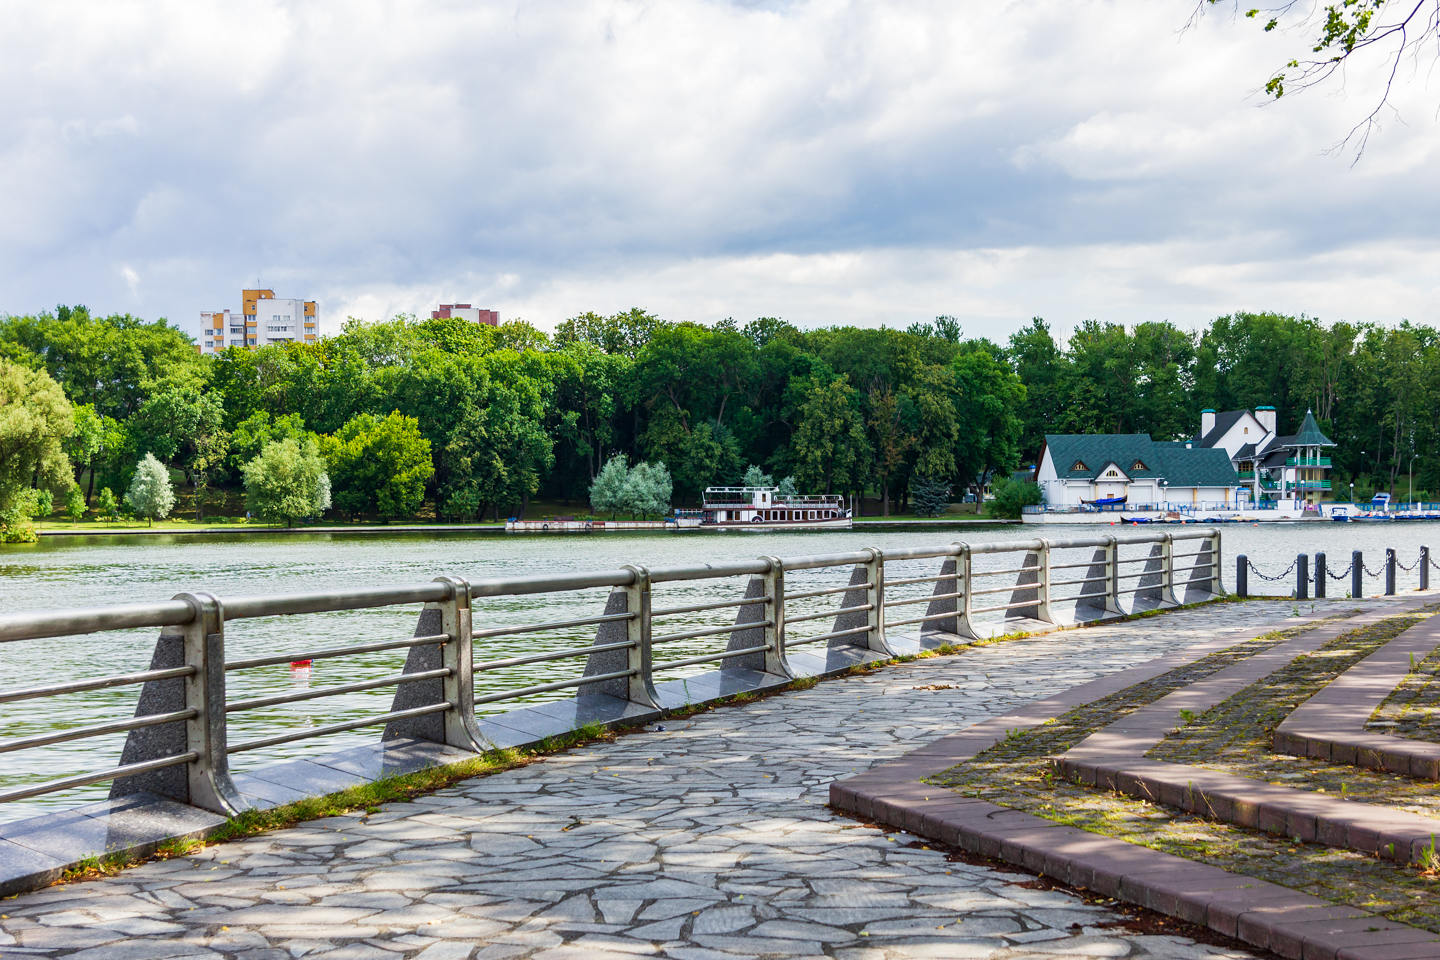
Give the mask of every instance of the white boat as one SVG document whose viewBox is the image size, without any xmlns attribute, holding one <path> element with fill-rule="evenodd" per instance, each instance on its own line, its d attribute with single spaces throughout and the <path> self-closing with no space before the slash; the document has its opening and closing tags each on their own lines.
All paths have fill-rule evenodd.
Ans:
<svg viewBox="0 0 1440 960">
<path fill-rule="evenodd" d="M 792 529 L 849 529 L 852 525 L 851 512 L 846 507 L 843 497 L 836 495 L 810 496 L 788 496 L 781 494 L 777 487 L 761 486 L 718 486 L 705 489 L 701 510 L 675 510 L 675 521 L 682 527 L 698 527 L 704 529 L 734 529 L 757 530 Z"/>
</svg>

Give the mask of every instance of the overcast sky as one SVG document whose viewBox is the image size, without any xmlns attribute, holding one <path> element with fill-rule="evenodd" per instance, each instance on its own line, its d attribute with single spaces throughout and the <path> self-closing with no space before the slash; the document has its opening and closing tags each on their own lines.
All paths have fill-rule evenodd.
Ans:
<svg viewBox="0 0 1440 960">
<path fill-rule="evenodd" d="M 1231 310 L 1266 309 L 1356 321 L 1434 323 L 1440 275 L 1439 77 L 1401 72 L 1400 120 L 1389 120 L 1358 165 L 1326 151 L 1371 107 L 1376 90 L 1358 70 L 1341 87 L 1264 106 L 1258 90 L 1273 67 L 1304 50 L 1306 37 L 1219 14 L 1182 33 L 1194 0 L 923 0 L 726 2 L 722 0 L 305 3 L 97 0 L 6 5 L 0 49 L 0 312 L 28 313 L 68 303 L 168 320 L 195 334 L 200 310 L 237 309 L 245 285 L 320 301 L 321 331 L 334 331 L 347 314 L 372 319 L 460 300 L 547 328 L 576 313 L 643 307 L 675 321 L 778 315 L 797 324 L 904 325 L 945 312 L 960 317 L 967 334 L 1002 338 L 1036 314 L 1064 333 L 1086 317 L 1130 323 L 1164 318 L 1192 328 Z"/>
</svg>

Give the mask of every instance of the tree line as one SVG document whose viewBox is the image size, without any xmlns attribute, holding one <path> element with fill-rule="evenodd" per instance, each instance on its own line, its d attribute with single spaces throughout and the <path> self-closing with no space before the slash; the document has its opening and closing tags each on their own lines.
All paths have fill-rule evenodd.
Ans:
<svg viewBox="0 0 1440 960">
<path fill-rule="evenodd" d="M 1294 428 L 1309 407 L 1340 446 L 1334 455 L 1340 480 L 1391 489 L 1413 464 L 1418 490 L 1438 486 L 1440 462 L 1427 460 L 1440 428 L 1440 339 L 1429 327 L 1358 325 L 1271 314 L 1233 314 L 1192 333 L 1164 321 L 1127 326 L 1087 320 L 1062 343 L 1038 317 L 1003 342 L 967 337 L 953 317 L 942 317 L 904 329 L 839 327 L 802 330 L 775 317 L 707 325 L 668 322 L 639 308 L 613 315 L 581 314 L 547 334 L 519 321 L 493 328 L 450 318 L 352 322 L 321 340 L 200 356 L 189 337 L 167 323 L 64 306 L 51 313 L 0 317 L 0 512 L 30 513 L 78 498 L 92 510 L 101 490 L 129 491 L 140 461 L 150 455 L 202 495 L 210 486 L 244 490 L 267 517 L 291 521 L 325 510 L 340 518 L 406 518 L 422 514 L 457 520 L 524 514 L 533 498 L 581 502 L 614 457 L 664 470 L 679 503 L 695 503 L 706 485 L 738 482 L 749 465 L 794 481 L 802 492 L 874 496 L 884 511 L 963 492 L 1034 460 L 1046 432 L 1148 432 L 1162 440 L 1194 435 L 1200 410 L 1275 405 L 1282 431 Z"/>
</svg>

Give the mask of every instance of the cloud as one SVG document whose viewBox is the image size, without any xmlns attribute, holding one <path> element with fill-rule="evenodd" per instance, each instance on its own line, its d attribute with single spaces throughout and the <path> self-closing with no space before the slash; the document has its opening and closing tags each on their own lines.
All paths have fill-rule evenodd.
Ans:
<svg viewBox="0 0 1440 960">
<path fill-rule="evenodd" d="M 239 289 L 258 278 L 284 295 L 319 299 L 325 329 L 346 316 L 428 311 L 437 300 L 481 302 L 547 327 L 579 311 L 645 305 L 675 319 L 779 314 L 798 322 L 905 323 L 944 311 L 1001 333 L 1037 313 L 1115 319 L 1164 316 L 1196 322 L 1240 306 L 1390 320 L 1431 310 L 1440 163 L 1423 77 L 1401 92 L 1409 127 L 1391 123 L 1359 168 L 1323 153 L 1367 102 L 1360 91 L 1259 107 L 1253 91 L 1296 41 L 1213 17 L 1182 36 L 1183 8 L 1139 0 L 1012 0 L 979 8 L 946 0 L 753 2 L 584 0 L 567 3 L 281 3 L 195 3 L 36 4 L 15 12 L 0 51 L 0 186 L 9 208 L 0 228 L 0 311 L 25 312 L 68 301 L 170 318 L 198 330 L 198 311 L 238 306 Z"/>
</svg>

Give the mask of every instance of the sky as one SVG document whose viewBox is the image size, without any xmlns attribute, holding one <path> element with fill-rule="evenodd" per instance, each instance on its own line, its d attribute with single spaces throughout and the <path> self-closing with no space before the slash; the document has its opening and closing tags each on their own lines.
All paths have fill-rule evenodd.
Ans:
<svg viewBox="0 0 1440 960">
<path fill-rule="evenodd" d="M 1269 104 L 1260 89 L 1272 69 L 1306 49 L 1308 34 L 1259 26 L 1220 7 L 1186 30 L 1195 0 L 653 0 L 350 0 L 335 2 L 61 1 L 5 5 L 0 67 L 0 313 L 23 314 L 81 302 L 98 312 L 165 318 L 196 335 L 201 311 L 238 310 L 243 286 L 319 301 L 322 329 L 465 301 L 547 329 L 587 309 L 610 314 L 638 305 L 674 322 L 779 316 L 797 325 L 901 326 L 947 313 L 970 335 L 1001 339 L 1038 314 L 1062 335 L 1088 318 L 1129 324 L 1166 319 L 1192 329 L 1233 310 L 1271 310 L 1332 320 L 1435 323 L 1440 291 L 1440 81 L 1425 62 L 1402 67 L 1393 106 L 1362 157 L 1333 147 L 1377 100 L 1374 68 L 1353 67 L 1341 83 Z"/>
</svg>

